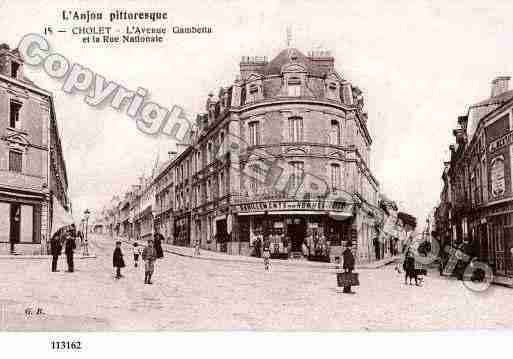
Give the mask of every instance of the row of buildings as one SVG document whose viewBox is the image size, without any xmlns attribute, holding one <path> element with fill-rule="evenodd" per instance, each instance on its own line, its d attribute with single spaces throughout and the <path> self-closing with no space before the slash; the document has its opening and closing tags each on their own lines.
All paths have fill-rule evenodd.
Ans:
<svg viewBox="0 0 513 359">
<path fill-rule="evenodd" d="M 391 253 L 392 243 L 397 247 L 398 236 L 405 236 L 415 228 L 415 219 L 403 221 L 394 203 L 382 200 L 378 182 L 371 169 L 371 138 L 367 126 L 367 115 L 361 90 L 343 78 L 334 68 L 334 59 L 328 52 L 318 51 L 306 55 L 294 48 L 286 48 L 270 61 L 265 57 L 243 57 L 240 63 L 240 73 L 230 86 L 221 88 L 217 94 L 208 96 L 204 113 L 198 115 L 186 138 L 169 160 L 155 167 L 150 177 L 143 177 L 122 196 L 114 196 L 110 204 L 98 213 L 92 227 L 94 231 L 143 239 L 159 230 L 169 242 L 177 245 L 190 246 L 198 241 L 203 248 L 234 254 L 250 255 L 258 234 L 277 234 L 286 237 L 292 253 L 300 253 L 302 244 L 308 237 L 328 241 L 332 258 L 340 255 L 347 242 L 355 243 L 358 262 L 368 262 Z M 374 239 L 384 237 L 378 246 Z"/>
<path fill-rule="evenodd" d="M 435 212 L 436 225 L 435 233 L 443 246 L 448 245 L 457 247 L 464 243 L 472 250 L 472 255 L 490 266 L 496 275 L 513 277 L 513 133 L 513 91 L 509 89 L 510 77 L 504 76 L 492 80 L 490 97 L 469 107 L 466 114 L 458 117 L 456 127 L 453 132 L 456 143 L 450 145 L 450 159 L 444 163 L 442 175 L 443 187 L 440 197 L 440 203 Z"/>
<path fill-rule="evenodd" d="M 39 87 L 24 76 L 22 59 L 16 49 L 11 49 L 5 44 L 0 44 L 0 254 L 12 253 L 37 254 L 48 253 L 48 240 L 54 231 L 64 225 L 71 223 L 71 203 L 68 196 L 68 178 L 57 124 L 53 98 L 51 93 Z"/>
</svg>

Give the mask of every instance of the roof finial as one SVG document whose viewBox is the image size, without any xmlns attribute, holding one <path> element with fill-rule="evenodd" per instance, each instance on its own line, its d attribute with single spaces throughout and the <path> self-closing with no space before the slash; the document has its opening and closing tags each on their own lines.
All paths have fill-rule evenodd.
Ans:
<svg viewBox="0 0 513 359">
<path fill-rule="evenodd" d="M 289 47 L 291 46 L 292 38 L 292 28 L 291 26 L 287 26 L 286 33 L 286 41 L 287 47 Z"/>
</svg>

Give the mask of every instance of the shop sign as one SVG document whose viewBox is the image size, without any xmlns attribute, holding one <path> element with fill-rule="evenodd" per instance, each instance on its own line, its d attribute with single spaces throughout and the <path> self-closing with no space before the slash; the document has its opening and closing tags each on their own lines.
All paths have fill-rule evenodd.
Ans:
<svg viewBox="0 0 513 359">
<path fill-rule="evenodd" d="M 504 160 L 503 156 L 498 156 L 492 160 L 491 165 L 490 175 L 491 179 L 491 192 L 494 197 L 498 197 L 503 195 L 505 191 L 505 187 L 504 164 Z"/>
<path fill-rule="evenodd" d="M 338 201 L 312 200 L 270 200 L 268 201 L 262 201 L 246 203 L 243 203 L 235 205 L 235 211 L 247 213 L 248 212 L 271 211 L 296 210 L 307 210 L 330 211 L 341 211 L 348 210 L 352 204 Z"/>
<path fill-rule="evenodd" d="M 491 154 L 492 153 L 503 147 L 504 147 L 513 143 L 513 131 L 511 131 L 499 138 L 489 143 L 488 150 Z"/>
</svg>

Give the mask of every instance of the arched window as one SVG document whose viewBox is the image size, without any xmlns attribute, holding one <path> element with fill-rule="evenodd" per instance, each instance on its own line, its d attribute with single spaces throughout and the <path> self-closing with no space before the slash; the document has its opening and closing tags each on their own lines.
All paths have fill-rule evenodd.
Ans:
<svg viewBox="0 0 513 359">
<path fill-rule="evenodd" d="M 302 142 L 303 140 L 303 122 L 302 118 L 298 117 L 292 117 L 290 118 L 289 119 L 289 141 L 292 142 Z"/>
<path fill-rule="evenodd" d="M 249 93 L 252 95 L 256 94 L 257 92 L 258 94 L 258 86 L 255 84 L 249 86 Z"/>
<path fill-rule="evenodd" d="M 330 144 L 333 145 L 340 145 L 341 139 L 341 135 L 340 126 L 339 122 L 335 120 L 331 120 L 330 131 Z"/>
</svg>

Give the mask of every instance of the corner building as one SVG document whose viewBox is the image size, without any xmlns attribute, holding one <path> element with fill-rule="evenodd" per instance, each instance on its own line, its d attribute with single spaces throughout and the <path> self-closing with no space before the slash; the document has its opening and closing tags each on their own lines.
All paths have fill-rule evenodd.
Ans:
<svg viewBox="0 0 513 359">
<path fill-rule="evenodd" d="M 301 256 L 302 243 L 314 237 L 324 238 L 331 260 L 335 260 L 349 241 L 355 243 L 358 262 L 373 261 L 372 239 L 377 236 L 376 227 L 382 214 L 378 206 L 379 185 L 370 168 L 371 138 L 367 128 L 367 118 L 361 91 L 342 77 L 334 68 L 334 60 L 328 52 L 312 52 L 307 56 L 296 49 L 290 48 L 282 51 L 270 62 L 264 57 L 243 57 L 240 66 L 240 74 L 232 85 L 219 91 L 218 96 L 209 95 L 205 114 L 199 115 L 187 141 L 188 146 L 168 166 L 158 177 L 169 183 L 166 173 L 171 172 L 174 228 L 174 242 L 183 245 L 191 245 L 198 239 L 202 247 L 234 254 L 251 255 L 257 233 L 280 235 L 285 242 L 278 245 L 288 247 L 290 255 Z"/>
</svg>

